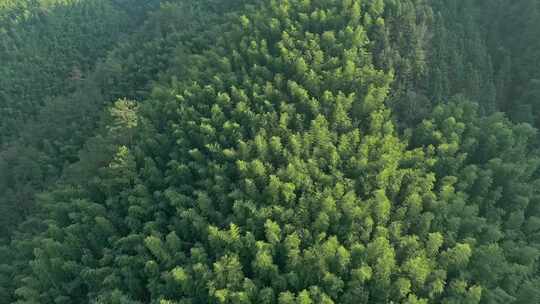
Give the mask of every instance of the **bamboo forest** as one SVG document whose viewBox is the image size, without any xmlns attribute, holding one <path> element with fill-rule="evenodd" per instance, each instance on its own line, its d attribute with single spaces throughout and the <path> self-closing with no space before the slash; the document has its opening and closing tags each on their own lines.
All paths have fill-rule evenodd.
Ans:
<svg viewBox="0 0 540 304">
<path fill-rule="evenodd" d="M 540 0 L 0 0 L 0 304 L 536 304 L 540 301 Z"/>
</svg>

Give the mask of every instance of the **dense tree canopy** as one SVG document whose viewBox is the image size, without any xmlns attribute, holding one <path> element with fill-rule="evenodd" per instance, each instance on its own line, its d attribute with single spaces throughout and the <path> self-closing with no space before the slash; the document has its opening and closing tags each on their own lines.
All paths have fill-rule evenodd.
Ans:
<svg viewBox="0 0 540 304">
<path fill-rule="evenodd" d="M 0 302 L 24 304 L 127 303 L 185 304 L 208 303 L 348 304 L 357 303 L 453 304 L 540 303 L 540 157 L 537 128 L 540 124 L 540 3 L 536 0 L 451 0 L 179 0 L 161 1 L 109 0 L 15 0 L 0 2 L 0 73 Z"/>
</svg>

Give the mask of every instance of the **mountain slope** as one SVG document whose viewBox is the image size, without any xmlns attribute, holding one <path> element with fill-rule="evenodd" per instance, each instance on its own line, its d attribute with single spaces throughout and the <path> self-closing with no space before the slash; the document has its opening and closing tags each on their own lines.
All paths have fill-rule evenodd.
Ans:
<svg viewBox="0 0 540 304">
<path fill-rule="evenodd" d="M 159 9 L 131 6 L 129 1 L 103 1 L 129 15 L 134 8 L 145 22 L 93 64 L 73 88 L 59 84 L 60 94 L 32 108 L 35 119 L 16 132 L 0 153 L 1 187 L 0 206 L 9 206 L 5 223 L 9 241 L 0 250 L 0 295 L 10 303 L 410 303 L 507 303 L 524 304 L 540 302 L 540 237 L 540 161 L 537 141 L 535 95 L 536 17 L 535 0 L 521 3 L 476 1 L 378 0 L 352 0 L 194 1 L 180 0 L 161 3 Z M 15 230 L 9 224 L 27 190 L 31 205 Z M 511 37 L 501 29 L 503 25 L 532 28 Z M 521 20 L 514 13 L 528 7 L 528 18 Z M 49 178 L 42 178 L 45 167 L 53 170 Z M 495 21 L 488 16 L 508 16 Z"/>
</svg>

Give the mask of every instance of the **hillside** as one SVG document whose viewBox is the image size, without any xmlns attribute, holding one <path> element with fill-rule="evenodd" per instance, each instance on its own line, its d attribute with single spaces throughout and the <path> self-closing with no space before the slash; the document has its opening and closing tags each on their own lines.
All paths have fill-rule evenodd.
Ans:
<svg viewBox="0 0 540 304">
<path fill-rule="evenodd" d="M 451 304 L 540 303 L 540 157 L 537 128 L 540 124 L 540 0 L 509 1 L 461 0 L 180 0 L 162 1 L 108 0 L 16 0 L 0 2 L 0 174 L 0 303 L 133 303 L 179 304 L 212 303 L 258 303 L 301 304 L 362 303 Z"/>
</svg>

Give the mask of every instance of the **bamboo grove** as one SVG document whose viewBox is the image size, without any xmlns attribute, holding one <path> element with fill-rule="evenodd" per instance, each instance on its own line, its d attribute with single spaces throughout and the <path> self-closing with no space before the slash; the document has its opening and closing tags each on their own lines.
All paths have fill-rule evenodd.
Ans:
<svg viewBox="0 0 540 304">
<path fill-rule="evenodd" d="M 31 304 L 143 304 L 261 303 L 294 304 L 436 304 L 540 304 L 540 155 L 537 129 L 540 125 L 540 1 L 536 0 L 149 0 L 3 0 L 0 5 L 0 303 Z"/>
</svg>

